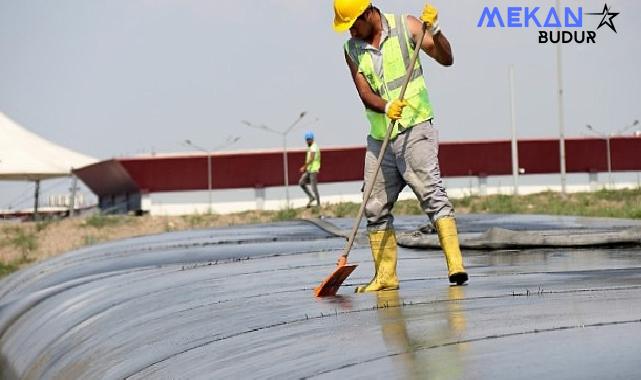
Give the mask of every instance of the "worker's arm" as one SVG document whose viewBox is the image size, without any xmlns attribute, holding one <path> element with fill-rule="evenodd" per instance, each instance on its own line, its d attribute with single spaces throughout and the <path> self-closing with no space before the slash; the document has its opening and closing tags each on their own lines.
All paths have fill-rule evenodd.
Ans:
<svg viewBox="0 0 641 380">
<path fill-rule="evenodd" d="M 440 30 L 434 35 L 429 32 L 425 33 L 421 46 L 422 50 L 429 56 L 435 59 L 439 63 L 444 66 L 451 66 L 453 63 L 453 58 L 450 43 Z M 420 36 L 423 23 L 422 21 L 413 16 L 408 16 L 407 19 L 409 32 L 410 32 L 414 41 L 417 41 Z"/>
<path fill-rule="evenodd" d="M 386 113 L 387 117 L 394 120 L 401 118 L 403 108 L 407 103 L 403 100 L 398 99 L 388 102 L 373 91 L 363 74 L 359 72 L 356 66 L 347 53 L 345 51 L 345 58 L 350 70 L 352 78 L 354 82 L 359 95 L 365 107 L 375 112 Z"/>
<path fill-rule="evenodd" d="M 363 74 L 359 72 L 355 64 L 345 51 L 345 58 L 358 93 L 365 107 L 376 112 L 385 113 L 386 100 L 385 100 L 373 91 Z"/>
</svg>

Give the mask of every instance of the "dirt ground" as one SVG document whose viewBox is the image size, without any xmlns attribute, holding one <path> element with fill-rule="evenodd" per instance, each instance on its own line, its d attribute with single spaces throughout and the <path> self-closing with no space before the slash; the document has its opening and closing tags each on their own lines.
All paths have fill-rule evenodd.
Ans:
<svg viewBox="0 0 641 380">
<path fill-rule="evenodd" d="M 150 235 L 173 231 L 219 227 L 241 224 L 262 223 L 285 220 L 302 217 L 319 216 L 319 211 L 311 209 L 294 210 L 273 212 L 269 211 L 253 211 L 228 215 L 151 216 L 103 216 L 97 215 L 52 221 L 39 222 L 7 223 L 0 224 L 0 265 L 11 266 L 12 270 L 85 246 L 115 240 L 139 236 Z M 337 216 L 330 209 L 326 216 Z"/>
</svg>

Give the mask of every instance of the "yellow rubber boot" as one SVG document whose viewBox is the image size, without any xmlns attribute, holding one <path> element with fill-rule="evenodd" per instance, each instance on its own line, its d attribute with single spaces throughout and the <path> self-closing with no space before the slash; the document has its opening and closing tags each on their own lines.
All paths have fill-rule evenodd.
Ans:
<svg viewBox="0 0 641 380">
<path fill-rule="evenodd" d="M 449 282 L 461 285 L 468 280 L 468 276 L 464 269 L 463 262 L 458 239 L 456 223 L 454 217 L 442 217 L 435 222 L 436 227 L 440 243 L 445 255 L 448 271 Z"/>
<path fill-rule="evenodd" d="M 397 245 L 395 233 L 393 229 L 370 232 L 368 233 L 372 254 L 374 261 L 375 273 L 374 277 L 368 285 L 356 287 L 355 293 L 371 292 L 385 290 L 395 290 L 399 288 L 399 283 L 396 272 L 397 256 Z"/>
</svg>

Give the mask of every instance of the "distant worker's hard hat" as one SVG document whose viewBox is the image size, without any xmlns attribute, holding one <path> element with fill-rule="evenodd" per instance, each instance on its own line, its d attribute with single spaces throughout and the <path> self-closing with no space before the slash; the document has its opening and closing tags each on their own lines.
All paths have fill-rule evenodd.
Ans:
<svg viewBox="0 0 641 380">
<path fill-rule="evenodd" d="M 333 25 L 335 32 L 343 32 L 351 28 L 357 19 L 371 4 L 371 0 L 334 0 L 334 8 L 335 16 Z"/>
<path fill-rule="evenodd" d="M 305 140 L 314 140 L 314 133 L 310 131 L 309 131 L 305 133 Z"/>
</svg>

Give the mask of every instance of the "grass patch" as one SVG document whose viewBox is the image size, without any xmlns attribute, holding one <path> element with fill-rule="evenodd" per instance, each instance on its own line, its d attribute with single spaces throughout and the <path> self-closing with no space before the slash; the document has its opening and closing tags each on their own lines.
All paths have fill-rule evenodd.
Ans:
<svg viewBox="0 0 641 380">
<path fill-rule="evenodd" d="M 220 216 L 216 214 L 194 214 L 192 215 L 188 215 L 182 216 L 183 220 L 192 228 L 203 227 L 210 226 L 214 224 L 219 220 Z"/>
<path fill-rule="evenodd" d="M 5 249 L 9 249 L 20 254 L 18 255 L 13 255 L 14 258 L 7 261 L 0 261 L 0 277 L 6 276 L 12 272 L 17 271 L 24 264 L 32 263 L 36 258 L 39 245 L 38 242 L 38 232 L 33 228 L 22 228 L 19 224 L 2 230 L 3 235 L 0 241 L 0 248 Z"/>
<path fill-rule="evenodd" d="M 297 213 L 296 209 L 293 209 L 289 208 L 291 209 L 282 209 L 276 212 L 272 217 L 272 221 L 278 222 L 279 221 L 287 221 L 292 220 L 298 217 L 298 211 Z"/>
<path fill-rule="evenodd" d="M 38 249 L 38 240 L 37 233 L 29 230 L 15 227 L 17 228 L 12 229 L 13 231 L 12 235 L 9 240 L 10 244 L 14 247 L 20 251 L 22 260 L 24 262 L 28 262 L 30 254 Z"/>
<path fill-rule="evenodd" d="M 48 227 L 54 222 L 50 220 L 44 220 L 46 221 L 41 221 L 36 223 L 36 231 L 39 232 L 44 230 Z"/>
<path fill-rule="evenodd" d="M 98 229 L 102 229 L 106 227 L 111 227 L 120 225 L 128 222 L 128 217 L 124 216 L 116 216 L 97 214 L 89 216 L 84 222 L 84 226 L 91 227 Z"/>
<path fill-rule="evenodd" d="M 205 220 L 205 216 L 198 214 L 192 214 L 194 215 L 189 215 L 183 216 L 184 221 L 191 227 L 198 227 L 203 225 Z"/>
<path fill-rule="evenodd" d="M 569 194 L 564 197 L 560 193 L 548 192 L 521 196 L 505 195 L 471 196 L 451 201 L 458 212 L 470 213 L 521 214 L 569 215 L 593 217 L 613 217 L 637 219 L 641 219 L 641 189 L 626 189 L 624 190 L 603 190 L 593 193 L 581 193 Z"/>
<path fill-rule="evenodd" d="M 337 217 L 341 217 L 356 216 L 360 206 L 361 205 L 356 203 L 350 202 L 343 202 L 345 203 L 340 203 L 333 206 L 334 215 Z"/>
<path fill-rule="evenodd" d="M 6 276 L 7 275 L 19 269 L 19 266 L 13 263 L 4 263 L 0 262 L 0 277 Z"/>
<path fill-rule="evenodd" d="M 20 269 L 22 265 L 34 263 L 35 259 L 28 257 L 23 257 L 8 263 L 0 262 L 0 278 L 5 276 Z"/>
<path fill-rule="evenodd" d="M 514 213 L 521 213 L 527 208 L 519 198 L 517 197 L 505 195 L 494 195 L 496 196 L 482 197 L 472 197 L 468 200 L 469 204 L 470 212 L 475 213 L 497 213 L 501 214 Z M 455 208 L 456 206 L 456 202 L 454 202 Z"/>
<path fill-rule="evenodd" d="M 93 245 L 99 242 L 100 240 L 96 236 L 90 235 L 84 235 L 83 238 L 83 244 L 86 246 Z"/>
<path fill-rule="evenodd" d="M 403 201 L 399 201 L 395 204 L 393 212 L 399 215 L 420 215 L 424 214 L 419 202 L 416 200 L 405 200 Z"/>
</svg>

